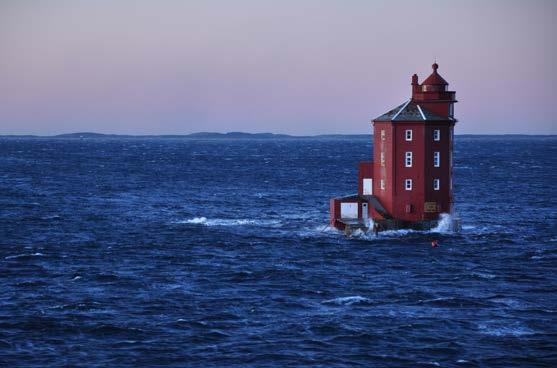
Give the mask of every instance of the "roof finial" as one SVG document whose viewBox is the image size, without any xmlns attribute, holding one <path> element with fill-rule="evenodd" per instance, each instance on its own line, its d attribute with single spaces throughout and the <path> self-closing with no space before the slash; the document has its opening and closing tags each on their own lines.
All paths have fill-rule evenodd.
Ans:
<svg viewBox="0 0 557 368">
<path fill-rule="evenodd" d="M 432 66 L 434 72 L 436 73 L 438 68 L 438 64 L 436 62 L 436 60 Z"/>
</svg>

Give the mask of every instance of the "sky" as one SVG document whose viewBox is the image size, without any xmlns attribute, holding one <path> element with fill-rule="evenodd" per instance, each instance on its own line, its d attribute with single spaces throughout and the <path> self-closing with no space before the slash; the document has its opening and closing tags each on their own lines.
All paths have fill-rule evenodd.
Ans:
<svg viewBox="0 0 557 368">
<path fill-rule="evenodd" d="M 285 133 L 299 135 L 337 133 L 353 134 L 371 132 L 370 120 L 409 99 L 411 75 L 417 73 L 421 81 L 431 73 L 431 64 L 436 60 L 441 74 L 456 92 L 457 134 L 557 134 L 556 104 L 557 70 L 557 1 L 525 0 L 440 1 L 284 0 L 234 1 L 50 0 L 0 0 L 0 134 L 29 134 L 48 135 L 82 131 L 121 134 L 185 134 L 202 131 L 227 132 L 232 131 Z"/>
</svg>

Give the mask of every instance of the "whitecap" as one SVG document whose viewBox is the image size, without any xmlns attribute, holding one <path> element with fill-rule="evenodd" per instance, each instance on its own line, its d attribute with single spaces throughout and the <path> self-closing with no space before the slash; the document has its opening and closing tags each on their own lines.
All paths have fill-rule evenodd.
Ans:
<svg viewBox="0 0 557 368">
<path fill-rule="evenodd" d="M 414 233 L 426 233 L 425 231 L 421 231 L 410 229 L 386 230 L 382 231 L 376 236 L 372 230 L 365 231 L 358 229 L 353 232 L 351 236 L 359 239 L 366 240 L 377 240 L 383 238 L 393 238 L 402 237 Z"/>
<path fill-rule="evenodd" d="M 432 231 L 430 232 L 443 233 L 451 232 L 452 228 L 452 224 L 453 220 L 451 215 L 447 213 L 442 213 L 438 222 L 437 226 L 430 230 Z"/>
<path fill-rule="evenodd" d="M 9 260 L 10 259 L 16 259 L 26 257 L 35 257 L 44 256 L 44 254 L 39 252 L 35 253 L 29 254 L 21 254 L 9 256 L 7 256 L 3 259 Z"/>
<path fill-rule="evenodd" d="M 62 216 L 54 214 L 56 215 L 49 215 L 41 217 L 42 220 L 50 220 L 62 218 L 60 217 Z"/>
<path fill-rule="evenodd" d="M 335 234 L 339 232 L 339 230 L 329 225 L 323 226 L 320 225 L 313 228 L 312 229 L 312 230 L 317 231 L 321 233 L 328 233 Z"/>
<path fill-rule="evenodd" d="M 358 229 L 353 232 L 352 235 L 354 237 L 365 240 L 374 240 L 387 237 L 403 237 L 410 234 L 418 234 L 441 233 L 450 233 L 453 231 L 452 227 L 453 219 L 451 215 L 447 213 L 442 213 L 438 222 L 436 226 L 430 230 L 399 229 L 395 230 L 385 230 L 376 235 L 371 230 L 365 231 Z M 373 228 L 373 222 L 370 222 L 369 230 Z"/>
<path fill-rule="evenodd" d="M 390 230 L 382 231 L 378 234 L 381 236 L 385 236 L 396 237 L 404 236 L 413 233 L 418 233 L 419 231 L 411 229 L 400 229 L 396 230 Z"/>
<path fill-rule="evenodd" d="M 323 304 L 328 304 L 345 305 L 349 305 L 363 303 L 367 303 L 371 302 L 371 300 L 367 298 L 357 295 L 358 296 L 353 296 L 341 297 L 323 301 Z"/>
<path fill-rule="evenodd" d="M 486 279 L 492 279 L 496 277 L 495 275 L 487 273 L 477 272 L 472 272 L 471 275 L 481 278 Z"/>
<path fill-rule="evenodd" d="M 174 223 L 183 224 L 187 224 L 209 226 L 241 226 L 245 225 L 258 226 L 268 226 L 277 227 L 281 226 L 281 221 L 277 220 L 265 220 L 243 219 L 209 219 L 205 217 L 194 217 L 194 218 L 183 220 L 177 221 Z"/>
<path fill-rule="evenodd" d="M 203 224 L 207 222 L 207 218 L 205 217 L 196 217 L 194 218 L 181 221 L 177 221 L 177 223 L 194 224 Z"/>
<path fill-rule="evenodd" d="M 462 228 L 464 230 L 471 230 L 477 228 L 476 226 L 468 225 L 463 225 Z"/>
<path fill-rule="evenodd" d="M 522 325 L 517 322 L 509 324 L 494 324 L 489 323 L 485 324 L 479 324 L 478 327 L 481 333 L 487 335 L 498 337 L 512 336 L 516 337 L 535 334 L 535 331 Z"/>
<path fill-rule="evenodd" d="M 340 230 L 337 229 L 329 225 L 317 225 L 319 226 L 310 227 L 306 227 L 301 230 L 297 232 L 299 236 L 304 237 L 320 237 L 335 234 L 333 235 L 337 235 L 341 233 Z"/>
</svg>

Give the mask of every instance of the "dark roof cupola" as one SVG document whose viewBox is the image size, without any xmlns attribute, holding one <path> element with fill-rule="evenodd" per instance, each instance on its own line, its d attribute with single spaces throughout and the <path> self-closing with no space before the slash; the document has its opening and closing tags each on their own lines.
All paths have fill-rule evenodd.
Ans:
<svg viewBox="0 0 557 368">
<path fill-rule="evenodd" d="M 439 67 L 437 63 L 432 64 L 433 73 L 422 82 L 421 86 L 423 92 L 434 91 L 444 91 L 447 89 L 448 83 L 439 75 L 437 71 L 438 67 Z"/>
<path fill-rule="evenodd" d="M 432 64 L 433 72 L 428 78 L 420 84 L 418 80 L 417 74 L 412 75 L 411 82 L 412 94 L 411 99 L 373 120 L 375 121 L 388 122 L 407 122 L 456 121 L 453 116 L 454 113 L 453 104 L 457 102 L 454 91 L 448 91 L 448 83 L 438 73 L 438 63 Z"/>
</svg>

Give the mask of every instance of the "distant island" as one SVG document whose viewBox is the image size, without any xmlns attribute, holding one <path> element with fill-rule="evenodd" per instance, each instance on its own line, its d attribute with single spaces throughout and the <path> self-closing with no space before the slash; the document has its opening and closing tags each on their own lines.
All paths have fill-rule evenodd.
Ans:
<svg viewBox="0 0 557 368">
<path fill-rule="evenodd" d="M 340 134 L 328 134 L 309 136 L 297 136 L 285 134 L 265 133 L 256 133 L 234 132 L 223 133 L 211 132 L 201 132 L 182 135 L 132 135 L 106 134 L 90 132 L 79 132 L 75 133 L 71 133 L 48 136 L 30 135 L 0 135 L 0 137 L 29 138 L 57 138 L 80 139 L 101 139 L 120 138 L 172 138 L 195 139 L 369 139 L 370 134 L 354 134 L 350 135 Z"/>
<path fill-rule="evenodd" d="M 235 132 L 222 133 L 212 132 L 202 132 L 180 135 L 136 135 L 114 134 L 107 134 L 91 132 L 77 132 L 75 133 L 70 133 L 46 136 L 36 135 L 0 135 L 0 138 L 35 138 L 86 139 L 118 139 L 127 138 L 134 139 L 149 138 L 180 139 L 194 139 L 201 140 L 205 139 L 209 140 L 218 139 L 256 139 L 260 140 L 279 139 L 369 139 L 372 134 L 327 134 L 300 136 L 284 134 L 268 133 L 257 133 Z M 459 137 L 501 137 L 514 138 L 540 136 L 541 137 L 550 137 L 555 135 L 538 135 L 516 134 L 496 134 L 492 135 L 458 134 Z"/>
</svg>

